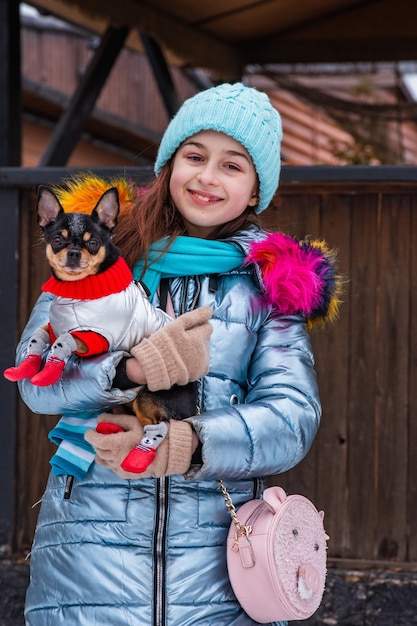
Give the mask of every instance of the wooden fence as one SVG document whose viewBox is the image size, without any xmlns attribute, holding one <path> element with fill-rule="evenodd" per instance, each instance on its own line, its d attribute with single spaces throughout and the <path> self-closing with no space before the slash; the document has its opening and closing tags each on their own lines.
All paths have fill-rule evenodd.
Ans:
<svg viewBox="0 0 417 626">
<path fill-rule="evenodd" d="M 313 333 L 313 337 L 323 409 L 322 425 L 313 447 L 304 461 L 281 481 L 289 491 L 302 490 L 326 511 L 326 529 L 330 536 L 329 557 L 344 561 L 354 559 L 357 565 L 417 563 L 417 455 L 417 403 L 415 394 L 417 355 L 417 255 L 417 184 L 341 183 L 283 185 L 276 208 L 264 216 L 268 228 L 281 228 L 301 237 L 308 233 L 322 237 L 339 250 L 340 267 L 346 279 L 344 300 L 339 321 L 330 329 Z"/>
<path fill-rule="evenodd" d="M 298 467 L 284 475 L 270 478 L 292 492 L 299 491 L 312 498 L 325 512 L 326 530 L 330 536 L 329 558 L 336 565 L 354 563 L 356 567 L 385 566 L 417 567 L 417 403 L 413 386 L 417 381 L 417 168 L 289 168 L 283 168 L 283 180 L 273 206 L 263 214 L 263 222 L 269 230 L 282 230 L 298 237 L 309 235 L 322 238 L 338 250 L 339 266 L 346 280 L 340 317 L 333 326 L 312 332 L 323 410 L 321 428 L 309 454 Z M 55 450 L 46 437 L 56 418 L 33 415 L 18 399 L 17 413 L 13 547 L 19 551 L 30 544 L 38 510 L 30 508 L 41 497 L 49 469 L 48 460 Z M 18 319 L 16 323 L 16 338 L 22 328 L 48 274 L 36 227 L 34 200 L 35 184 L 20 188 Z"/>
</svg>

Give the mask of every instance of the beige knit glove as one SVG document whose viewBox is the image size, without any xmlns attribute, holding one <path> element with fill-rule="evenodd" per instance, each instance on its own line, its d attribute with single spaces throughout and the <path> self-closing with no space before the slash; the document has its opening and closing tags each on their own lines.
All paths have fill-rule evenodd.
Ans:
<svg viewBox="0 0 417 626">
<path fill-rule="evenodd" d="M 149 477 L 157 477 L 186 473 L 190 466 L 192 455 L 192 428 L 188 422 L 175 420 L 169 422 L 168 435 L 159 446 L 156 452 L 156 457 L 152 464 L 142 473 L 130 473 L 123 470 L 120 465 L 132 449 L 141 441 L 144 431 L 143 427 L 135 416 L 129 415 L 101 414 L 98 418 L 98 422 L 109 422 L 122 427 L 124 432 L 112 434 L 101 434 L 94 430 L 87 430 L 84 436 L 85 440 L 92 445 L 96 453 L 96 462 L 114 471 L 119 477 L 127 479 L 137 479 Z"/>
<path fill-rule="evenodd" d="M 209 343 L 211 335 L 213 329 L 209 321 L 212 316 L 212 308 L 205 306 L 184 314 L 143 340 L 136 346 L 132 348 L 130 352 L 139 362 L 143 369 L 146 379 L 148 388 L 152 391 L 169 389 L 175 384 L 184 385 L 207 374 L 209 370 Z"/>
</svg>

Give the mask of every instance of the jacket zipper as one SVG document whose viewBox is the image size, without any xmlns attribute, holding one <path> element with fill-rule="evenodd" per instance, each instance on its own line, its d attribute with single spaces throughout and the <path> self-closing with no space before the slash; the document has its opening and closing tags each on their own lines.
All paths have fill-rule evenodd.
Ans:
<svg viewBox="0 0 417 626">
<path fill-rule="evenodd" d="M 74 476 L 70 475 L 67 475 L 65 480 L 64 495 L 64 500 L 68 500 L 70 499 L 74 481 Z"/>
<path fill-rule="evenodd" d="M 169 477 L 157 478 L 156 501 L 156 514 L 155 527 L 154 550 L 154 562 L 155 566 L 154 575 L 154 626 L 166 626 L 166 557 L 165 555 L 166 543 L 168 504 Z M 190 310 L 194 309 L 197 303 L 201 288 L 199 277 L 195 277 L 196 289 L 191 305 Z M 185 279 L 183 296 L 180 308 L 180 314 L 186 312 L 186 304 L 189 279 Z"/>
<path fill-rule="evenodd" d="M 154 551 L 154 562 L 155 566 L 154 575 L 154 626 L 165 626 L 165 606 L 166 600 L 165 569 L 166 561 L 165 556 L 168 502 L 168 477 L 157 478 L 156 504 L 157 504 L 155 528 Z"/>
<path fill-rule="evenodd" d="M 193 276 L 194 286 L 194 294 L 191 302 L 189 307 L 187 309 L 187 300 L 188 292 L 190 281 L 190 277 L 186 277 L 184 281 L 184 289 L 182 301 L 180 307 L 180 314 L 184 314 L 185 312 L 194 310 L 198 301 L 200 295 L 201 289 L 201 281 L 199 276 Z"/>
</svg>

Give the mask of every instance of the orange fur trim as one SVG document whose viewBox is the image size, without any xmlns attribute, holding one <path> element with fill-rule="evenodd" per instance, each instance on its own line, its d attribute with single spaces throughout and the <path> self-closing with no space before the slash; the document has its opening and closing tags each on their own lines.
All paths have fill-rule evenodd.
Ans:
<svg viewBox="0 0 417 626">
<path fill-rule="evenodd" d="M 116 187 L 119 195 L 120 211 L 122 213 L 126 210 L 134 199 L 136 195 L 133 184 L 123 178 L 117 178 L 109 180 L 104 180 L 93 174 L 89 173 L 83 173 L 66 180 L 64 186 L 57 185 L 51 187 L 57 197 L 65 212 L 73 212 L 91 214 L 103 194 L 112 187 Z"/>
</svg>

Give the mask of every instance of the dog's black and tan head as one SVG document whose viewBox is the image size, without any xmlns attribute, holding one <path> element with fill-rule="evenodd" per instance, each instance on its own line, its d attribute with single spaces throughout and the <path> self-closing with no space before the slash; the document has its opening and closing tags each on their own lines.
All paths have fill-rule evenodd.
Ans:
<svg viewBox="0 0 417 626">
<path fill-rule="evenodd" d="M 119 255 L 118 248 L 111 242 L 111 234 L 116 225 L 119 211 L 119 200 L 117 188 L 113 187 L 107 190 L 101 197 L 91 214 L 72 212 L 65 212 L 56 196 L 48 187 L 40 186 L 38 192 L 38 223 L 43 232 L 46 245 L 46 255 L 52 271 L 55 277 L 63 281 L 75 281 L 102 272 L 116 262 Z"/>
</svg>

